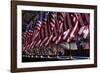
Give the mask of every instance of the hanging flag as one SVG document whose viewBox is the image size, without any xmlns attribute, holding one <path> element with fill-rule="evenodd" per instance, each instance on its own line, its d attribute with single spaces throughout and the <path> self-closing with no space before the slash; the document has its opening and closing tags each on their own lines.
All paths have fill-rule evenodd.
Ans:
<svg viewBox="0 0 100 73">
<path fill-rule="evenodd" d="M 86 38 L 89 32 L 89 15 L 88 14 L 84 14 L 82 13 L 80 14 L 80 18 L 79 21 L 81 21 L 81 24 L 82 26 L 80 27 L 78 34 L 83 36 L 83 38 Z M 83 24 L 83 25 L 82 24 Z"/>
<path fill-rule="evenodd" d="M 71 25 L 75 25 L 74 26 L 71 31 L 70 36 L 70 42 L 75 36 L 76 31 L 77 33 L 78 25 L 78 17 L 76 13 L 72 14 L 71 15 L 72 19 L 72 23 L 74 24 Z"/>
<path fill-rule="evenodd" d="M 49 12 L 48 17 L 47 21 L 48 20 L 47 26 L 49 27 L 48 30 L 45 31 L 49 31 L 46 33 L 48 33 L 47 37 L 48 37 L 47 41 L 45 42 L 45 46 L 46 46 L 51 42 L 54 35 L 53 36 L 53 32 L 56 32 L 54 31 L 55 29 L 55 13 L 53 12 Z"/>
<path fill-rule="evenodd" d="M 55 13 L 53 12 L 49 12 L 49 23 L 51 27 L 51 29 L 52 31 L 55 26 Z"/>
<path fill-rule="evenodd" d="M 57 37 L 55 43 L 56 44 L 58 44 L 62 39 L 63 30 L 64 20 L 64 13 L 62 12 L 57 12 L 57 19 L 56 20 L 57 24 L 55 25 L 59 26 L 57 29 Z"/>
<path fill-rule="evenodd" d="M 84 26 L 85 25 L 89 25 L 88 20 L 87 22 L 86 14 L 82 13 L 80 13 L 82 19 L 83 21 Z"/>
<path fill-rule="evenodd" d="M 59 34 L 63 32 L 64 19 L 64 12 L 57 12 L 57 23 L 59 26 L 58 30 L 59 28 Z"/>
<path fill-rule="evenodd" d="M 86 39 L 89 33 L 89 27 L 87 26 L 86 25 L 83 31 L 83 38 Z"/>
<path fill-rule="evenodd" d="M 70 24 L 69 25 L 71 26 L 69 29 L 69 30 L 67 30 L 67 32 L 65 32 L 65 35 L 63 39 L 65 39 L 66 36 L 66 40 L 68 42 L 71 41 L 72 39 L 75 38 L 75 34 L 78 28 L 78 17 L 76 13 L 69 13 L 69 14 L 67 14 L 68 15 L 68 20 L 70 18 L 70 21 L 69 22 Z M 72 26 L 74 26 L 72 27 Z M 70 22 L 71 21 L 71 22 Z"/>
<path fill-rule="evenodd" d="M 49 37 L 48 38 L 49 34 L 49 32 L 48 34 L 49 30 L 51 35 L 51 31 L 49 27 L 48 28 L 48 23 L 47 19 L 50 18 L 46 15 L 48 15 L 48 12 L 45 12 L 44 14 L 44 18 L 42 22 L 42 24 L 43 24 L 41 28 L 42 30 L 41 29 L 40 34 L 42 34 L 41 39 L 40 47 L 45 45 L 45 44 Z"/>
</svg>

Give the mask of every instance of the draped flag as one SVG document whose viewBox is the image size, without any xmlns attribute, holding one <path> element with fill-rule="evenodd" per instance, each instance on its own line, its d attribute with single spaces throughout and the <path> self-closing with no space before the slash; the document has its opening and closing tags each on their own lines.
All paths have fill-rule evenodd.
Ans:
<svg viewBox="0 0 100 73">
<path fill-rule="evenodd" d="M 73 13 L 69 13 L 68 15 L 67 13 L 68 25 L 70 28 L 62 34 L 65 36 L 62 38 L 68 42 L 70 42 L 75 36 L 76 30 L 77 32 L 78 24 L 78 18 L 77 14 Z"/>
</svg>

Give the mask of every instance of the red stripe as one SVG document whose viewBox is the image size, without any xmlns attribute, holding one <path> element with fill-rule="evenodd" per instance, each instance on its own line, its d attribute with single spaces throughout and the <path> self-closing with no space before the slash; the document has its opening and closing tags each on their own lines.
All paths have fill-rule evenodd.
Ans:
<svg viewBox="0 0 100 73">
<path fill-rule="evenodd" d="M 70 34 L 72 31 L 72 29 L 70 29 L 69 34 L 68 32 L 68 36 L 67 34 L 65 41 L 66 39 L 66 42 L 70 42 L 68 40 L 70 36 Z"/>
<path fill-rule="evenodd" d="M 59 34 L 63 32 L 63 28 L 64 20 L 64 15 L 63 17 L 64 14 L 60 12 L 57 13 L 57 18 L 59 19 L 57 19 L 59 26 Z"/>
<path fill-rule="evenodd" d="M 75 36 L 75 34 L 78 28 L 78 24 L 76 24 L 73 29 L 72 32 L 73 30 L 72 37 L 70 33 L 70 40 L 72 40 Z M 76 26 L 76 27 L 75 28 L 75 26 Z M 75 29 L 75 30 L 74 31 L 74 29 Z"/>
<path fill-rule="evenodd" d="M 78 22 L 77 15 L 75 16 L 76 18 L 74 25 L 74 26 L 71 33 L 70 34 L 70 42 L 75 36 L 75 34 L 78 28 Z"/>
<path fill-rule="evenodd" d="M 48 29 L 47 20 L 44 20 L 43 26 L 44 24 L 44 28 L 45 32 L 44 30 L 45 34 L 46 38 L 48 35 Z"/>
<path fill-rule="evenodd" d="M 36 29 L 34 35 L 33 33 L 32 41 L 33 41 L 38 37 L 39 33 L 38 29 L 37 31 Z"/>
<path fill-rule="evenodd" d="M 84 38 L 88 37 L 85 35 L 88 35 L 86 31 L 85 33 L 85 30 L 88 30 L 89 33 L 89 29 L 88 26 L 84 26 L 86 27 L 84 28 L 82 33 L 83 37 Z M 85 36 L 87 37 L 84 37 Z"/>
<path fill-rule="evenodd" d="M 63 15 L 65 16 L 64 19 L 63 30 L 63 32 L 67 30 L 68 28 L 67 29 L 68 25 L 68 21 L 66 15 L 66 14 Z"/>
<path fill-rule="evenodd" d="M 42 40 L 43 39 L 45 38 L 45 34 L 44 31 L 45 33 L 44 26 L 43 24 L 40 30 L 40 34 Z"/>
<path fill-rule="evenodd" d="M 48 37 L 45 37 L 42 41 L 40 45 L 40 47 L 44 45 L 43 44 L 48 40 Z"/>
<path fill-rule="evenodd" d="M 51 35 L 48 39 L 46 43 L 45 42 L 45 46 L 47 46 L 49 44 L 53 37 L 53 35 Z"/>
<path fill-rule="evenodd" d="M 61 42 L 62 38 L 62 34 L 61 36 L 60 34 L 56 40 L 55 44 L 59 44 L 57 43 Z"/>
<path fill-rule="evenodd" d="M 74 26 L 75 24 L 75 22 L 73 20 L 75 16 L 76 18 L 75 13 L 69 13 L 69 17 L 71 21 L 71 25 Z"/>
<path fill-rule="evenodd" d="M 89 25 L 87 20 L 86 19 L 85 14 L 83 13 L 81 13 L 81 15 L 84 25 Z"/>
<path fill-rule="evenodd" d="M 35 27 L 37 30 L 41 30 L 40 29 L 42 25 L 42 22 L 40 21 L 38 21 Z"/>
</svg>

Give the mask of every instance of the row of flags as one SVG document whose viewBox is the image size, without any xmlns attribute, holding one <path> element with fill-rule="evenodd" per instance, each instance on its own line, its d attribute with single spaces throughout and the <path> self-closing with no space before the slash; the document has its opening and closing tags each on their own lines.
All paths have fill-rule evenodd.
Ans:
<svg viewBox="0 0 100 73">
<path fill-rule="evenodd" d="M 37 21 L 34 27 L 33 28 L 26 31 L 22 33 L 22 46 L 23 50 L 28 49 L 32 49 L 36 47 L 40 47 L 41 48 L 43 46 L 47 46 L 53 43 L 54 44 L 58 44 L 62 42 L 62 41 L 66 42 L 70 42 L 74 40 L 77 40 L 79 36 L 82 36 L 82 38 L 86 39 L 89 34 L 89 14 L 87 13 L 75 13 L 59 12 L 41 12 L 39 16 L 38 17 Z"/>
</svg>

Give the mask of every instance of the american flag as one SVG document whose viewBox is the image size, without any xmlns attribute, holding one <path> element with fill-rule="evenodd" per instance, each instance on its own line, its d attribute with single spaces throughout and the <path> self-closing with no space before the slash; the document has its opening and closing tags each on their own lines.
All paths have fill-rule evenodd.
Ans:
<svg viewBox="0 0 100 73">
<path fill-rule="evenodd" d="M 48 29 L 47 22 L 47 18 L 48 12 L 43 15 L 44 16 L 42 20 L 42 26 L 40 32 L 40 40 L 38 41 L 41 41 L 39 44 L 40 47 L 44 45 L 45 45 L 46 42 L 48 38 Z"/>
<path fill-rule="evenodd" d="M 54 27 L 55 29 L 55 13 L 53 12 L 49 12 L 49 18 L 48 16 L 49 23 L 51 27 L 51 29 L 52 31 Z"/>
<path fill-rule="evenodd" d="M 57 24 L 56 25 L 58 26 L 57 31 L 58 35 L 56 40 L 55 43 L 57 44 L 62 40 L 62 36 L 64 23 L 64 14 L 65 16 L 64 12 L 60 13 L 62 12 L 57 12 L 57 21 L 56 19 Z"/>
<path fill-rule="evenodd" d="M 46 22 L 44 23 L 45 25 L 45 30 L 46 34 L 45 32 L 46 36 L 45 39 L 43 41 L 45 40 L 46 42 L 43 44 L 46 46 L 52 41 L 53 35 L 53 31 L 55 28 L 55 13 L 53 12 L 49 12 L 47 18 L 47 20 L 43 22 Z"/>
<path fill-rule="evenodd" d="M 64 41 L 68 42 L 73 41 L 74 37 L 75 39 L 78 32 L 79 35 L 83 35 L 83 38 L 86 38 L 89 33 L 89 21 L 88 23 L 89 19 L 88 20 L 89 16 L 89 15 L 82 13 L 74 13 L 58 12 L 45 12 L 44 15 L 46 17 L 41 16 L 44 14 L 40 15 L 41 17 L 41 19 L 38 19 L 36 24 L 33 28 L 32 30 L 24 32 L 23 33 L 22 40 L 23 38 L 23 47 L 24 49 L 37 47 L 47 46 L 51 43 L 58 44 L 62 41 Z"/>
<path fill-rule="evenodd" d="M 74 37 L 75 39 L 75 33 L 77 32 L 78 26 L 78 17 L 76 13 L 70 13 L 66 15 L 69 17 L 67 17 L 69 21 L 68 20 L 68 24 L 70 28 L 62 34 L 64 35 L 63 40 L 67 40 L 65 41 L 70 42 Z"/>
<path fill-rule="evenodd" d="M 72 14 L 70 14 L 72 25 L 73 26 L 71 30 L 71 32 L 69 38 L 70 42 L 75 36 L 76 31 L 77 33 L 78 25 L 78 17 L 76 13 Z"/>
<path fill-rule="evenodd" d="M 63 12 L 61 13 L 62 12 L 57 12 L 57 25 L 59 25 L 59 33 L 62 33 L 63 31 L 64 19 L 64 13 Z"/>
<path fill-rule="evenodd" d="M 89 15 L 87 14 L 81 14 L 83 13 L 79 14 L 80 20 L 79 21 L 81 24 L 81 26 L 79 30 L 78 34 L 83 36 L 83 38 L 87 38 L 87 37 L 89 33 L 89 23 L 90 25 L 89 19 Z"/>
</svg>

